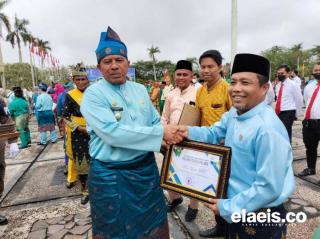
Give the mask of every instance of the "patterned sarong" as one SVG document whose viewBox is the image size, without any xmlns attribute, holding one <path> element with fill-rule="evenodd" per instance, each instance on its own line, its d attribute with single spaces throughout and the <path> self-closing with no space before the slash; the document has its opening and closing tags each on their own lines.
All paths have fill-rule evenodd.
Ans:
<svg viewBox="0 0 320 239">
<path fill-rule="evenodd" d="M 89 181 L 89 187 L 93 233 L 93 239 L 105 239 L 109 238 L 126 239 L 135 239 L 154 238 L 169 239 L 169 233 L 166 208 L 163 191 L 159 185 L 159 175 L 158 170 L 153 153 L 149 153 L 142 158 L 130 164 L 120 165 L 122 164 L 114 165 L 94 159 L 90 162 Z"/>
<path fill-rule="evenodd" d="M 55 120 L 53 112 L 50 110 L 46 111 L 38 111 L 37 114 L 38 126 L 38 130 L 39 132 L 54 131 L 55 129 Z"/>
</svg>

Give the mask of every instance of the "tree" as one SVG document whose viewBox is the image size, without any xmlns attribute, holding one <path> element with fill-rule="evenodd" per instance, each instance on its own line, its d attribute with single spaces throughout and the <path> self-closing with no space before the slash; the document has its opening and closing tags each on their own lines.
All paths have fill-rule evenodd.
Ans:
<svg viewBox="0 0 320 239">
<path fill-rule="evenodd" d="M 315 45 L 313 49 L 312 47 L 310 50 L 313 57 L 314 55 L 317 59 L 315 60 L 319 61 L 320 59 L 320 45 Z"/>
<path fill-rule="evenodd" d="M 3 38 L 2 31 L 2 25 L 4 25 L 8 33 L 9 31 L 10 33 L 11 29 L 10 23 L 8 18 L 2 11 L 4 7 L 4 6 L 9 2 L 5 0 L 1 0 L 0 3 L 0 37 Z M 4 65 L 2 52 L 1 47 L 0 45 L 0 68 L 1 82 L 2 86 L 4 89 L 6 88 L 5 79 L 3 74 L 4 70 Z"/>
<path fill-rule="evenodd" d="M 194 70 L 198 71 L 199 69 L 199 67 L 198 58 L 194 57 L 187 57 L 186 60 L 192 63 L 193 67 L 193 71 Z"/>
<path fill-rule="evenodd" d="M 159 47 L 154 47 L 152 44 L 151 48 L 146 49 L 148 50 L 149 57 L 152 59 L 153 64 L 154 80 L 157 81 L 156 74 L 156 70 L 155 66 L 156 62 L 155 55 L 156 53 L 160 53 L 160 51 Z"/>
<path fill-rule="evenodd" d="M 153 75 L 154 77 L 153 62 L 151 61 L 145 61 L 141 60 L 132 64 L 132 65 L 136 70 L 136 76 L 137 82 L 142 83 L 151 79 Z M 160 61 L 158 62 L 157 63 L 157 69 L 155 72 L 156 76 L 160 78 L 162 75 L 164 70 L 167 69 L 170 75 L 172 76 L 173 72 L 174 72 L 175 66 L 171 61 Z"/>
<path fill-rule="evenodd" d="M 35 46 L 35 38 L 30 32 L 28 33 L 27 33 L 25 38 L 28 43 L 29 54 L 30 62 L 31 69 L 32 83 L 33 89 L 35 86 L 35 80 L 34 63 L 32 57 L 31 50 L 31 46 L 32 48 L 34 44 Z"/>
<path fill-rule="evenodd" d="M 14 86 L 26 87 L 30 87 L 32 86 L 32 82 L 30 69 L 30 65 L 26 63 L 15 63 L 13 64 L 6 64 L 5 67 L 5 75 L 7 82 L 7 83 L 10 88 Z"/>
<path fill-rule="evenodd" d="M 312 57 L 315 51 L 312 49 L 307 50 L 303 50 L 302 43 L 298 43 L 289 48 L 278 46 L 274 46 L 262 52 L 262 55 L 266 57 L 270 61 L 271 65 L 271 79 L 275 76 L 277 68 L 281 65 L 285 64 L 289 65 L 292 69 L 301 69 L 300 74 L 304 77 L 306 74 L 307 76 L 311 74 L 312 65 L 314 64 Z M 319 49 L 320 51 L 320 46 Z"/>
<path fill-rule="evenodd" d="M 43 51 L 48 52 L 46 51 L 51 51 L 51 47 L 48 45 L 50 44 L 49 41 L 45 41 L 38 38 L 36 38 L 36 42 L 37 46 L 43 50 Z"/>
<path fill-rule="evenodd" d="M 35 43 L 36 41 L 36 45 L 37 45 L 40 52 L 40 56 L 42 57 L 41 60 L 42 58 L 41 64 L 43 69 L 44 63 L 44 59 L 45 57 L 48 53 L 48 51 L 51 51 L 51 47 L 49 45 L 49 41 L 45 41 L 38 38 L 36 38 Z"/>
<path fill-rule="evenodd" d="M 25 26 L 29 24 L 29 21 L 25 19 L 18 19 L 16 15 L 15 17 L 14 27 L 13 31 L 9 32 L 6 38 L 6 40 L 10 42 L 13 48 L 15 47 L 15 45 L 16 43 L 18 47 L 19 57 L 19 63 L 22 63 L 22 56 L 21 47 L 21 43 L 22 41 L 25 45 L 26 44 L 28 37 L 28 32 Z"/>
<path fill-rule="evenodd" d="M 294 45 L 288 50 L 290 50 L 293 57 L 296 58 L 296 63 L 297 63 L 295 68 L 298 70 L 300 69 L 300 62 L 303 61 L 303 51 L 302 47 L 303 43 L 299 43 Z"/>
</svg>

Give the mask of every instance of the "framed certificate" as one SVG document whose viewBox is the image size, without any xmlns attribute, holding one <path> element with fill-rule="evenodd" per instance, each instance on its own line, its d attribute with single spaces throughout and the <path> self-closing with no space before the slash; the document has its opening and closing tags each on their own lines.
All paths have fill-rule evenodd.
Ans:
<svg viewBox="0 0 320 239">
<path fill-rule="evenodd" d="M 8 132 L 6 133 L 0 133 L 0 140 L 4 140 L 18 138 L 20 134 L 19 132 Z"/>
<path fill-rule="evenodd" d="M 162 165 L 160 186 L 165 189 L 170 190 L 208 203 L 209 198 L 224 198 L 226 192 L 228 181 L 231 156 L 231 148 L 225 146 L 202 143 L 194 141 L 183 141 L 182 143 L 175 145 L 171 145 L 167 152 Z"/>
</svg>

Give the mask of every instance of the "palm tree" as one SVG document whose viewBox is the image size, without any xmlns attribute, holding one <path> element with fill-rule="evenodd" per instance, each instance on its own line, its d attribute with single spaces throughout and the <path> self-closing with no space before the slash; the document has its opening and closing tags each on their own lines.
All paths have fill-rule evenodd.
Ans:
<svg viewBox="0 0 320 239">
<path fill-rule="evenodd" d="M 13 48 L 14 47 L 16 43 L 18 45 L 19 59 L 19 63 L 22 63 L 21 40 L 24 44 L 26 44 L 28 36 L 28 32 L 25 26 L 29 24 L 29 21 L 25 19 L 18 19 L 16 15 L 15 17 L 14 30 L 11 32 L 9 32 L 6 38 L 6 40 L 10 42 Z"/>
<path fill-rule="evenodd" d="M 49 41 L 45 41 L 38 38 L 36 40 L 36 44 L 41 53 L 39 54 L 42 54 L 42 58 L 40 59 L 42 59 L 41 64 L 43 69 L 43 67 L 44 61 L 43 56 L 49 52 L 47 51 L 51 51 L 51 47 L 49 45 Z"/>
<path fill-rule="evenodd" d="M 43 50 L 44 52 L 51 51 L 51 47 L 48 45 L 50 44 L 49 41 L 44 41 L 38 38 L 37 37 L 36 43 L 37 41 L 37 46 Z"/>
<path fill-rule="evenodd" d="M 284 51 L 283 50 L 283 47 L 279 46 L 275 45 L 277 46 L 273 46 L 271 49 L 271 52 L 274 54 L 280 52 Z"/>
<path fill-rule="evenodd" d="M 187 57 L 186 60 L 192 63 L 193 66 L 196 66 L 197 69 L 199 69 L 199 65 L 198 60 L 196 57 Z"/>
<path fill-rule="evenodd" d="M 298 52 L 302 51 L 302 47 L 303 43 L 300 43 L 293 45 L 291 48 L 292 51 Z"/>
<path fill-rule="evenodd" d="M 28 43 L 29 52 L 30 62 L 31 69 L 32 83 L 33 89 L 35 86 L 35 79 L 34 64 L 31 52 L 31 48 L 36 44 L 36 38 L 29 32 L 28 32 L 25 37 L 25 38 Z"/>
<path fill-rule="evenodd" d="M 5 0 L 1 0 L 0 3 L 0 37 L 3 38 L 2 31 L 2 24 L 3 24 L 8 32 L 10 32 L 11 28 L 10 23 L 8 18 L 2 11 L 4 7 L 4 6 L 9 2 Z M 2 87 L 5 89 L 6 88 L 5 84 L 4 71 L 4 65 L 2 52 L 1 47 L 0 45 L 0 71 Z"/>
<path fill-rule="evenodd" d="M 312 55 L 317 57 L 317 60 L 320 60 L 320 45 L 315 45 L 314 48 L 311 48 L 311 53 Z"/>
<path fill-rule="evenodd" d="M 292 51 L 293 55 L 297 60 L 297 69 L 299 72 L 300 68 L 300 61 L 304 62 L 303 61 L 303 56 L 302 47 L 303 43 L 299 43 L 294 45 L 289 49 Z"/>
<path fill-rule="evenodd" d="M 155 64 L 156 62 L 155 55 L 156 53 L 160 53 L 160 51 L 159 47 L 154 47 L 152 44 L 151 48 L 149 48 L 147 49 L 149 54 L 149 57 L 152 59 L 153 63 L 154 79 L 156 81 L 157 81 L 156 76 Z"/>
</svg>

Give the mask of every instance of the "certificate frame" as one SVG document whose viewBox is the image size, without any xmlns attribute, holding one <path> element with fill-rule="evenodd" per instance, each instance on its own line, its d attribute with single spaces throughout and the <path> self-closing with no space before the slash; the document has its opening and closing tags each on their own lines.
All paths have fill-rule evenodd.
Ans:
<svg viewBox="0 0 320 239">
<path fill-rule="evenodd" d="M 168 190 L 205 202 L 209 202 L 209 199 L 214 198 L 225 198 L 228 182 L 230 172 L 231 156 L 232 151 L 230 147 L 219 145 L 213 144 L 209 144 L 190 140 L 186 140 L 176 145 L 171 145 L 167 151 L 163 161 L 161 172 L 160 182 L 160 186 L 165 189 Z M 180 152 L 184 149 L 190 150 L 184 152 L 190 152 L 194 151 L 197 153 L 201 152 L 207 155 L 212 155 L 212 157 L 219 157 L 219 164 L 220 168 L 216 171 L 215 175 L 216 184 L 212 186 L 211 193 L 203 191 L 188 185 L 188 186 L 183 184 L 179 178 L 178 184 L 173 175 L 178 175 L 179 171 L 173 168 L 173 154 L 176 157 L 174 150 L 178 149 L 182 149 Z M 212 164 L 207 164 L 203 164 L 202 167 L 208 167 Z M 173 174 L 172 170 L 175 170 Z"/>
<path fill-rule="evenodd" d="M 0 140 L 5 140 L 18 138 L 20 134 L 19 132 L 15 131 L 16 132 L 12 132 L 0 133 Z"/>
</svg>

